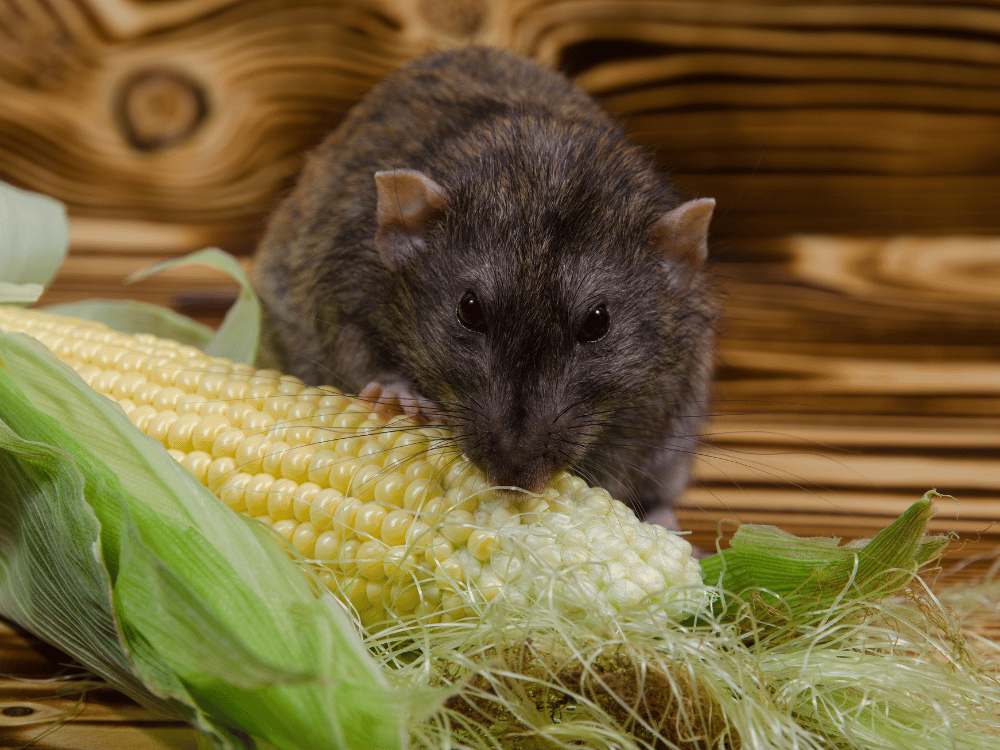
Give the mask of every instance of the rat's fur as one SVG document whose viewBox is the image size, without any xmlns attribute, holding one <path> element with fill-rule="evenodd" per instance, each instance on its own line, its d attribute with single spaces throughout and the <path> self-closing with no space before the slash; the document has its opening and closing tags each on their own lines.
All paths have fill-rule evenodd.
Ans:
<svg viewBox="0 0 1000 750">
<path fill-rule="evenodd" d="M 705 412 L 717 308 L 701 270 L 685 259 L 686 248 L 664 248 L 656 241 L 656 221 L 682 202 L 676 190 L 591 98 L 560 75 L 509 53 L 475 48 L 433 55 L 395 72 L 370 93 L 311 156 L 296 187 L 275 214 L 258 253 L 255 277 L 265 308 L 271 350 L 284 369 L 312 383 L 328 383 L 356 392 L 372 379 L 404 378 L 421 394 L 439 404 L 463 451 L 496 482 L 537 490 L 557 469 L 573 467 L 623 500 L 637 500 L 645 509 L 671 502 L 686 486 L 689 460 Z M 429 246 L 396 273 L 383 262 L 376 246 L 376 171 L 418 169 L 445 190 L 449 203 L 427 236 Z M 465 329 L 455 317 L 458 301 L 471 288 L 481 300 L 489 326 L 485 336 Z M 587 313 L 603 301 L 611 314 L 611 331 L 597 342 L 579 343 L 575 335 Z"/>
</svg>

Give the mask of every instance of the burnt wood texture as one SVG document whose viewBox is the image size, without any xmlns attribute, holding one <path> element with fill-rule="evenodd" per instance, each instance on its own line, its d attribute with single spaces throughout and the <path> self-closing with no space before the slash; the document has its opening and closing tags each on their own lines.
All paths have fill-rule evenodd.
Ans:
<svg viewBox="0 0 1000 750">
<path fill-rule="evenodd" d="M 957 498 L 940 502 L 931 530 L 959 534 L 945 559 L 943 581 L 981 576 L 1000 550 L 1000 0 L 969 3 L 902 0 L 824 2 L 651 0 L 354 0 L 191 0 L 179 4 L 118 0 L 0 0 L 0 179 L 64 200 L 71 214 L 72 254 L 43 303 L 107 296 L 146 299 L 217 323 L 236 291 L 232 283 L 204 269 L 188 266 L 125 288 L 120 279 L 155 261 L 214 244 L 248 259 L 269 211 L 294 178 L 303 154 L 386 72 L 429 50 L 477 42 L 511 48 L 567 72 L 620 118 L 690 193 L 718 199 L 710 261 L 726 304 L 712 422 L 679 521 L 704 548 L 742 522 L 773 523 L 801 535 L 871 536 L 931 487 Z M 104 691 L 79 701 L 56 683 L 25 682 L 56 673 L 66 658 L 0 623 L 0 748 L 20 747 L 65 718 L 31 748 L 194 748 L 193 733 Z M 978 631 L 998 637 L 997 617 L 986 612 L 974 622 Z"/>
</svg>

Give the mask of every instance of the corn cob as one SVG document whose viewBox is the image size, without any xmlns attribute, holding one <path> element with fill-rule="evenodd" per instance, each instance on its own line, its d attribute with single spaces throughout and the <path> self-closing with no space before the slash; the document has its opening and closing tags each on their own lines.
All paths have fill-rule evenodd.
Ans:
<svg viewBox="0 0 1000 750">
<path fill-rule="evenodd" d="M 541 496 L 521 500 L 489 490 L 483 475 L 454 448 L 445 430 L 377 416 L 367 406 L 331 388 L 309 387 L 295 377 L 207 356 L 192 347 L 149 335 L 124 335 L 97 323 L 15 308 L 0 308 L 0 330 L 31 334 L 74 369 L 93 388 L 119 404 L 139 429 L 160 441 L 170 454 L 231 508 L 272 526 L 335 593 L 352 606 L 366 626 L 411 617 L 429 624 L 472 616 L 496 597 L 518 607 L 551 592 L 573 611 L 616 610 L 645 604 L 677 613 L 688 605 L 702 579 L 688 541 L 659 527 L 639 522 L 626 506 L 568 473 L 559 474 Z"/>
</svg>

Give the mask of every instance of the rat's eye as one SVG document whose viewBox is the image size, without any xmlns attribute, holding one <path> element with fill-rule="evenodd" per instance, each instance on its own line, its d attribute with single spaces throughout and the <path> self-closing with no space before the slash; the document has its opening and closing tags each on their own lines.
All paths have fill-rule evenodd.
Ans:
<svg viewBox="0 0 1000 750">
<path fill-rule="evenodd" d="M 467 291 L 460 300 L 457 310 L 457 316 L 460 323 L 466 328 L 476 333 L 485 334 L 487 329 L 485 315 L 482 306 L 473 291 Z"/>
<path fill-rule="evenodd" d="M 589 312 L 585 318 L 577 333 L 577 340 L 582 343 L 587 343 L 594 342 L 600 339 L 608 332 L 610 324 L 610 317 L 605 304 L 600 304 Z"/>
</svg>

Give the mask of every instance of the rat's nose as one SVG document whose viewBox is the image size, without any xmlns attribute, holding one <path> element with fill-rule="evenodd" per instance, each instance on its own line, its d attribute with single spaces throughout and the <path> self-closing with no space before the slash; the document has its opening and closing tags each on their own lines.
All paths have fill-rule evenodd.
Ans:
<svg viewBox="0 0 1000 750">
<path fill-rule="evenodd" d="M 487 478 L 491 486 L 507 488 L 511 487 L 535 494 L 541 493 L 548 484 L 551 474 L 534 467 L 503 467 L 496 473 L 487 469 Z"/>
<path fill-rule="evenodd" d="M 537 494 L 544 490 L 552 476 L 553 470 L 544 441 L 538 437 L 521 433 L 514 435 L 507 429 L 492 429 L 483 438 L 482 467 L 491 486 L 514 487 Z"/>
</svg>

